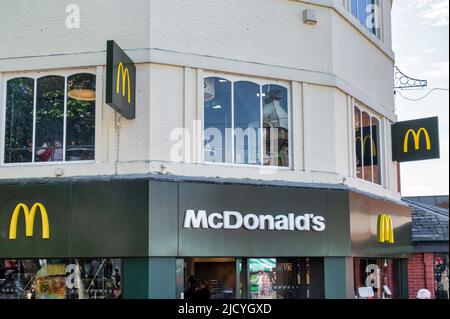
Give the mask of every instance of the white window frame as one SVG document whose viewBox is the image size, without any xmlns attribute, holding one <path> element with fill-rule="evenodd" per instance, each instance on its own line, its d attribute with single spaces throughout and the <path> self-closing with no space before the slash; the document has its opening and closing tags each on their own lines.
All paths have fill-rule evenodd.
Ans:
<svg viewBox="0 0 450 319">
<path fill-rule="evenodd" d="M 82 73 L 91 74 L 96 77 L 96 95 L 97 97 L 101 88 L 97 87 L 98 81 L 98 76 L 96 68 L 83 68 L 81 69 L 59 70 L 50 70 L 34 72 L 19 72 L 4 74 L 1 78 L 0 87 L 1 91 L 0 118 L 0 166 L 4 167 L 15 166 L 36 166 L 59 165 L 82 164 L 95 163 L 97 159 L 97 147 L 98 143 L 97 138 L 97 121 L 99 106 L 98 100 L 96 97 L 95 106 L 95 117 L 94 121 L 95 125 L 94 133 L 95 131 L 94 160 L 65 161 L 66 139 L 66 126 L 67 104 L 67 78 L 73 75 Z M 34 162 L 35 156 L 34 149 L 32 152 L 32 162 L 4 163 L 5 145 L 6 116 L 7 82 L 10 80 L 22 77 L 29 78 L 34 80 L 33 116 L 33 148 L 35 145 L 35 127 L 36 105 L 36 96 L 37 80 L 47 76 L 59 76 L 64 77 L 64 108 L 63 131 L 63 161 L 41 162 Z"/>
<path fill-rule="evenodd" d="M 292 170 L 293 168 L 292 141 L 292 126 L 291 115 L 292 111 L 291 94 L 292 89 L 289 81 L 266 78 L 259 78 L 223 73 L 218 72 L 204 71 L 202 82 L 207 78 L 214 77 L 225 79 L 231 82 L 231 129 L 233 133 L 231 144 L 232 149 L 231 154 L 233 162 L 213 162 L 205 160 L 204 125 L 205 122 L 204 99 L 202 103 L 202 120 L 201 149 L 201 160 L 203 164 L 211 165 L 224 166 L 241 167 L 250 168 Z M 288 147 L 289 157 L 288 155 L 289 165 L 287 166 L 263 165 L 264 146 L 263 134 L 260 134 L 260 141 L 259 149 L 261 164 L 256 164 L 234 163 L 235 159 L 234 130 L 234 82 L 247 81 L 260 85 L 260 94 L 261 92 L 262 86 L 272 84 L 281 86 L 287 90 L 287 96 L 288 124 L 289 122 L 288 133 L 289 143 Z M 263 110 L 263 106 L 260 101 L 260 112 L 261 122 L 262 124 Z M 201 88 L 201 96 L 204 97 L 204 88 L 202 84 Z"/>
<path fill-rule="evenodd" d="M 386 179 L 386 172 L 387 162 L 385 161 L 385 157 L 386 147 L 384 138 L 385 134 L 383 116 L 373 111 L 364 105 L 360 102 L 352 98 L 352 131 L 353 132 L 351 140 L 354 149 L 353 154 L 353 166 L 352 173 L 357 180 L 367 183 L 371 185 L 375 185 L 387 188 Z M 362 121 L 362 114 L 367 113 L 370 118 L 370 122 L 372 125 L 372 118 L 376 118 L 378 120 L 379 126 L 378 132 L 379 136 L 378 145 L 379 152 L 378 157 L 381 183 L 380 184 L 373 181 L 373 174 L 374 170 L 373 163 L 373 156 L 371 160 L 372 181 L 364 180 L 364 170 L 362 178 L 357 176 L 357 168 L 356 145 L 356 138 L 355 134 L 356 130 L 355 121 L 355 106 L 359 109 L 361 113 L 360 121 Z M 363 159 L 363 156 L 360 157 Z M 372 135 L 372 129 L 371 132 Z"/>
</svg>

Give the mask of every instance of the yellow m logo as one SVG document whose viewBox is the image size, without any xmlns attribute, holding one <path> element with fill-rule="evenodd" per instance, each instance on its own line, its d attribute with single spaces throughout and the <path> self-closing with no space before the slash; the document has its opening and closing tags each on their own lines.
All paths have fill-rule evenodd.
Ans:
<svg viewBox="0 0 450 319">
<path fill-rule="evenodd" d="M 378 242 L 383 243 L 387 242 L 388 243 L 393 244 L 394 242 L 394 238 L 393 225 L 391 216 L 384 214 L 383 214 L 378 217 Z"/>
<path fill-rule="evenodd" d="M 26 204 L 19 203 L 14 210 L 12 216 L 10 224 L 9 235 L 10 240 L 16 239 L 17 233 L 17 229 L 18 219 L 20 214 L 23 210 L 25 218 L 25 229 L 27 237 L 32 237 L 33 235 L 34 221 L 36 212 L 38 208 L 40 212 L 42 224 L 42 239 L 49 239 L 49 222 L 47 212 L 43 204 L 39 203 L 35 203 L 30 210 Z"/>
<path fill-rule="evenodd" d="M 128 97 L 128 103 L 131 103 L 131 92 L 130 77 L 129 73 L 128 68 L 124 67 L 122 62 L 120 62 L 118 67 L 116 85 L 116 93 L 119 94 L 120 90 L 120 78 L 122 78 L 122 96 L 126 96 L 125 95 L 126 88 L 128 89 L 128 94 L 127 99 Z M 127 82 L 127 87 L 125 86 L 126 80 Z"/>
<path fill-rule="evenodd" d="M 431 150 L 431 144 L 430 137 L 428 132 L 425 128 L 421 127 L 417 132 L 412 129 L 409 129 L 406 134 L 404 140 L 404 153 L 408 153 L 408 152 L 409 137 L 411 133 L 413 135 L 414 143 L 415 150 L 419 150 L 420 144 L 420 139 L 422 132 L 425 136 L 426 140 L 426 148 L 427 150 Z"/>
<path fill-rule="evenodd" d="M 365 136 L 363 140 L 363 146 L 362 144 L 363 152 L 363 153 L 365 157 L 366 145 L 367 141 L 370 141 L 370 145 L 372 148 L 372 156 L 377 156 L 377 148 L 375 142 L 371 136 L 369 135 L 367 136 Z M 361 142 L 361 137 L 357 137 L 356 140 L 356 142 Z"/>
</svg>

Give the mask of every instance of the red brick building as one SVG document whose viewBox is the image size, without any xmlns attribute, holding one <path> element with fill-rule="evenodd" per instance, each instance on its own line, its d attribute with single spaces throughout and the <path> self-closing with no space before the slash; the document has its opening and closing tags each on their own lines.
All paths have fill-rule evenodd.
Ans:
<svg viewBox="0 0 450 319">
<path fill-rule="evenodd" d="M 408 290 L 410 299 L 415 299 L 418 290 L 425 288 L 431 292 L 433 298 L 448 298 L 449 294 L 448 281 L 449 250 L 448 235 L 449 221 L 448 210 L 409 199 L 404 199 L 410 206 L 412 210 L 412 215 L 413 227 L 412 231 L 413 249 L 413 254 L 408 263 Z"/>
</svg>

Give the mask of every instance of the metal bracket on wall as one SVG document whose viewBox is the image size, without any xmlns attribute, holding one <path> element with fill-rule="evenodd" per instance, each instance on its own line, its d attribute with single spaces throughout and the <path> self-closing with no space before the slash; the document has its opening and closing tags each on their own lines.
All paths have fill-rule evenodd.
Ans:
<svg viewBox="0 0 450 319">
<path fill-rule="evenodd" d="M 404 89 L 419 88 L 423 88 L 427 86 L 428 85 L 427 80 L 424 80 L 416 79 L 409 77 L 402 72 L 400 70 L 397 66 L 394 66 L 394 89 Z"/>
</svg>

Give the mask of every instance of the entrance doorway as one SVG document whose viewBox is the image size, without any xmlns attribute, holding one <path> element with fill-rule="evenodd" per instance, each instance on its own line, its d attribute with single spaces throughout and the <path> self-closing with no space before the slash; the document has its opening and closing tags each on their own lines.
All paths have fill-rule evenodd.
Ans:
<svg viewBox="0 0 450 319">
<path fill-rule="evenodd" d="M 239 297 L 236 294 L 236 258 L 185 258 L 184 279 L 185 277 L 185 291 L 187 291 L 194 280 L 197 286 L 202 282 L 206 282 L 208 283 L 211 296 L 211 299 L 235 299 Z"/>
</svg>

